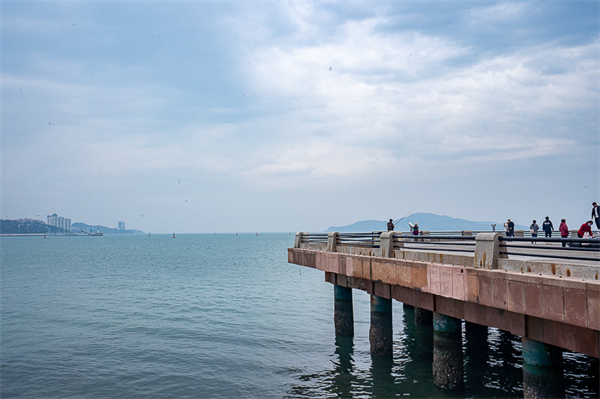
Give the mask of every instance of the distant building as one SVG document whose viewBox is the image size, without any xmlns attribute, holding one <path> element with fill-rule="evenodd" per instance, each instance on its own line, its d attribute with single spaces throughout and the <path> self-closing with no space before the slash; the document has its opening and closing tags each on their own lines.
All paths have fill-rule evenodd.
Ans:
<svg viewBox="0 0 600 399">
<path fill-rule="evenodd" d="M 55 226 L 58 227 L 58 216 L 55 212 L 53 215 L 48 215 L 47 218 L 47 224 L 51 226 Z"/>
<path fill-rule="evenodd" d="M 70 231 L 71 227 L 71 219 L 60 216 L 59 216 L 55 213 L 47 216 L 47 224 L 51 226 L 54 226 L 67 231 Z"/>
<path fill-rule="evenodd" d="M 119 221 L 118 224 L 118 230 L 125 230 L 125 223 L 121 221 Z"/>
</svg>

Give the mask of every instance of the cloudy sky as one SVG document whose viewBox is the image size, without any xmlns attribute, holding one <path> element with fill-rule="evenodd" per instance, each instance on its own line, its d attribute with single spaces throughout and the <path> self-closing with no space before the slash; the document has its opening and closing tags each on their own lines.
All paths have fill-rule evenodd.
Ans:
<svg viewBox="0 0 600 399">
<path fill-rule="evenodd" d="M 600 1 L 249 1 L 115 2 L 49 2 L 1 1 L 2 155 L 1 218 L 42 218 L 54 212 L 76 221 L 113 227 L 123 220 L 128 228 L 158 233 L 316 231 L 361 220 L 399 218 L 410 211 L 436 213 L 465 219 L 502 221 L 509 217 L 521 225 L 548 215 L 557 221 L 564 216 L 574 228 L 589 218 L 592 200 L 599 201 L 599 135 Z"/>
</svg>

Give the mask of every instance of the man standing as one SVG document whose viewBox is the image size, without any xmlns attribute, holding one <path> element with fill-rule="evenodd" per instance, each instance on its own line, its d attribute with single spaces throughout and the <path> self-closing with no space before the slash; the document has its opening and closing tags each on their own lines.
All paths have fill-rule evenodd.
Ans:
<svg viewBox="0 0 600 399">
<path fill-rule="evenodd" d="M 600 208 L 595 201 L 591 204 L 593 205 L 591 216 L 591 219 L 595 222 L 597 229 L 599 229 L 600 231 Z"/>
<path fill-rule="evenodd" d="M 547 217 L 546 215 L 545 220 L 542 225 L 545 235 L 546 238 L 550 238 L 552 237 L 553 225 L 548 216 Z"/>
<path fill-rule="evenodd" d="M 393 218 L 392 220 L 391 218 L 387 224 L 387 230 L 389 231 L 393 231 L 395 227 L 393 222 Z"/>
<path fill-rule="evenodd" d="M 504 224 L 505 228 L 505 235 L 508 237 L 514 237 L 514 229 L 515 225 L 513 221 L 510 220 L 512 219 L 508 219 L 506 223 Z"/>
</svg>

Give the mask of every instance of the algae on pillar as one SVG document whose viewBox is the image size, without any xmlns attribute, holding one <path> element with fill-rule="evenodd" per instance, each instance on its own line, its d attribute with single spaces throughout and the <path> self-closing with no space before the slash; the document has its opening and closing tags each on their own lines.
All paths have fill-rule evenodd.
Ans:
<svg viewBox="0 0 600 399">
<path fill-rule="evenodd" d="M 352 288 L 345 287 L 338 285 L 334 285 L 334 320 L 336 336 L 354 336 L 353 304 L 352 301 Z"/>
<path fill-rule="evenodd" d="M 369 334 L 371 356 L 378 357 L 392 357 L 393 350 L 392 349 L 393 338 L 392 325 L 392 306 L 391 299 L 387 299 L 379 296 L 371 295 L 371 320 Z"/>
<path fill-rule="evenodd" d="M 435 312 L 433 314 L 434 339 L 433 358 L 433 381 L 436 386 L 444 389 L 455 390 L 463 388 L 464 382 L 463 354 L 462 349 L 462 321 L 458 319 Z"/>
<path fill-rule="evenodd" d="M 557 347 L 537 341 L 523 337 L 522 342 L 523 370 L 523 382 L 524 398 L 547 398 L 564 397 L 565 393 L 563 381 L 562 350 Z"/>
</svg>

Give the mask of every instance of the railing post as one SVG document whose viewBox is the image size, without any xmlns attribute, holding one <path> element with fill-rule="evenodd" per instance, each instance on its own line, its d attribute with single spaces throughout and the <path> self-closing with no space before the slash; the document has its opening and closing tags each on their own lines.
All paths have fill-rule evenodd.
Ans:
<svg viewBox="0 0 600 399">
<path fill-rule="evenodd" d="M 475 261 L 474 268 L 493 269 L 498 269 L 498 259 L 508 257 L 505 255 L 500 255 L 500 242 L 499 237 L 503 234 L 498 232 L 493 233 L 478 233 L 476 237 L 476 244 L 474 261 Z"/>
<path fill-rule="evenodd" d="M 462 230 L 461 235 L 464 236 L 469 236 L 469 237 L 473 236 L 473 234 L 472 230 Z"/>
<path fill-rule="evenodd" d="M 395 232 L 391 231 L 387 232 L 382 232 L 380 236 L 380 246 L 382 253 L 381 257 L 390 258 L 395 258 L 394 245 L 394 238 Z"/>
<path fill-rule="evenodd" d="M 524 230 L 515 230 L 514 232 L 514 236 L 517 237 L 524 237 Z"/>
<path fill-rule="evenodd" d="M 327 248 L 327 252 L 337 252 L 337 243 L 339 235 L 339 233 L 337 232 L 330 232 L 329 234 L 328 232 Z"/>
<path fill-rule="evenodd" d="M 294 248 L 301 248 L 302 239 L 304 234 L 308 234 L 309 233 L 301 232 L 297 232 L 295 236 Z"/>
</svg>

